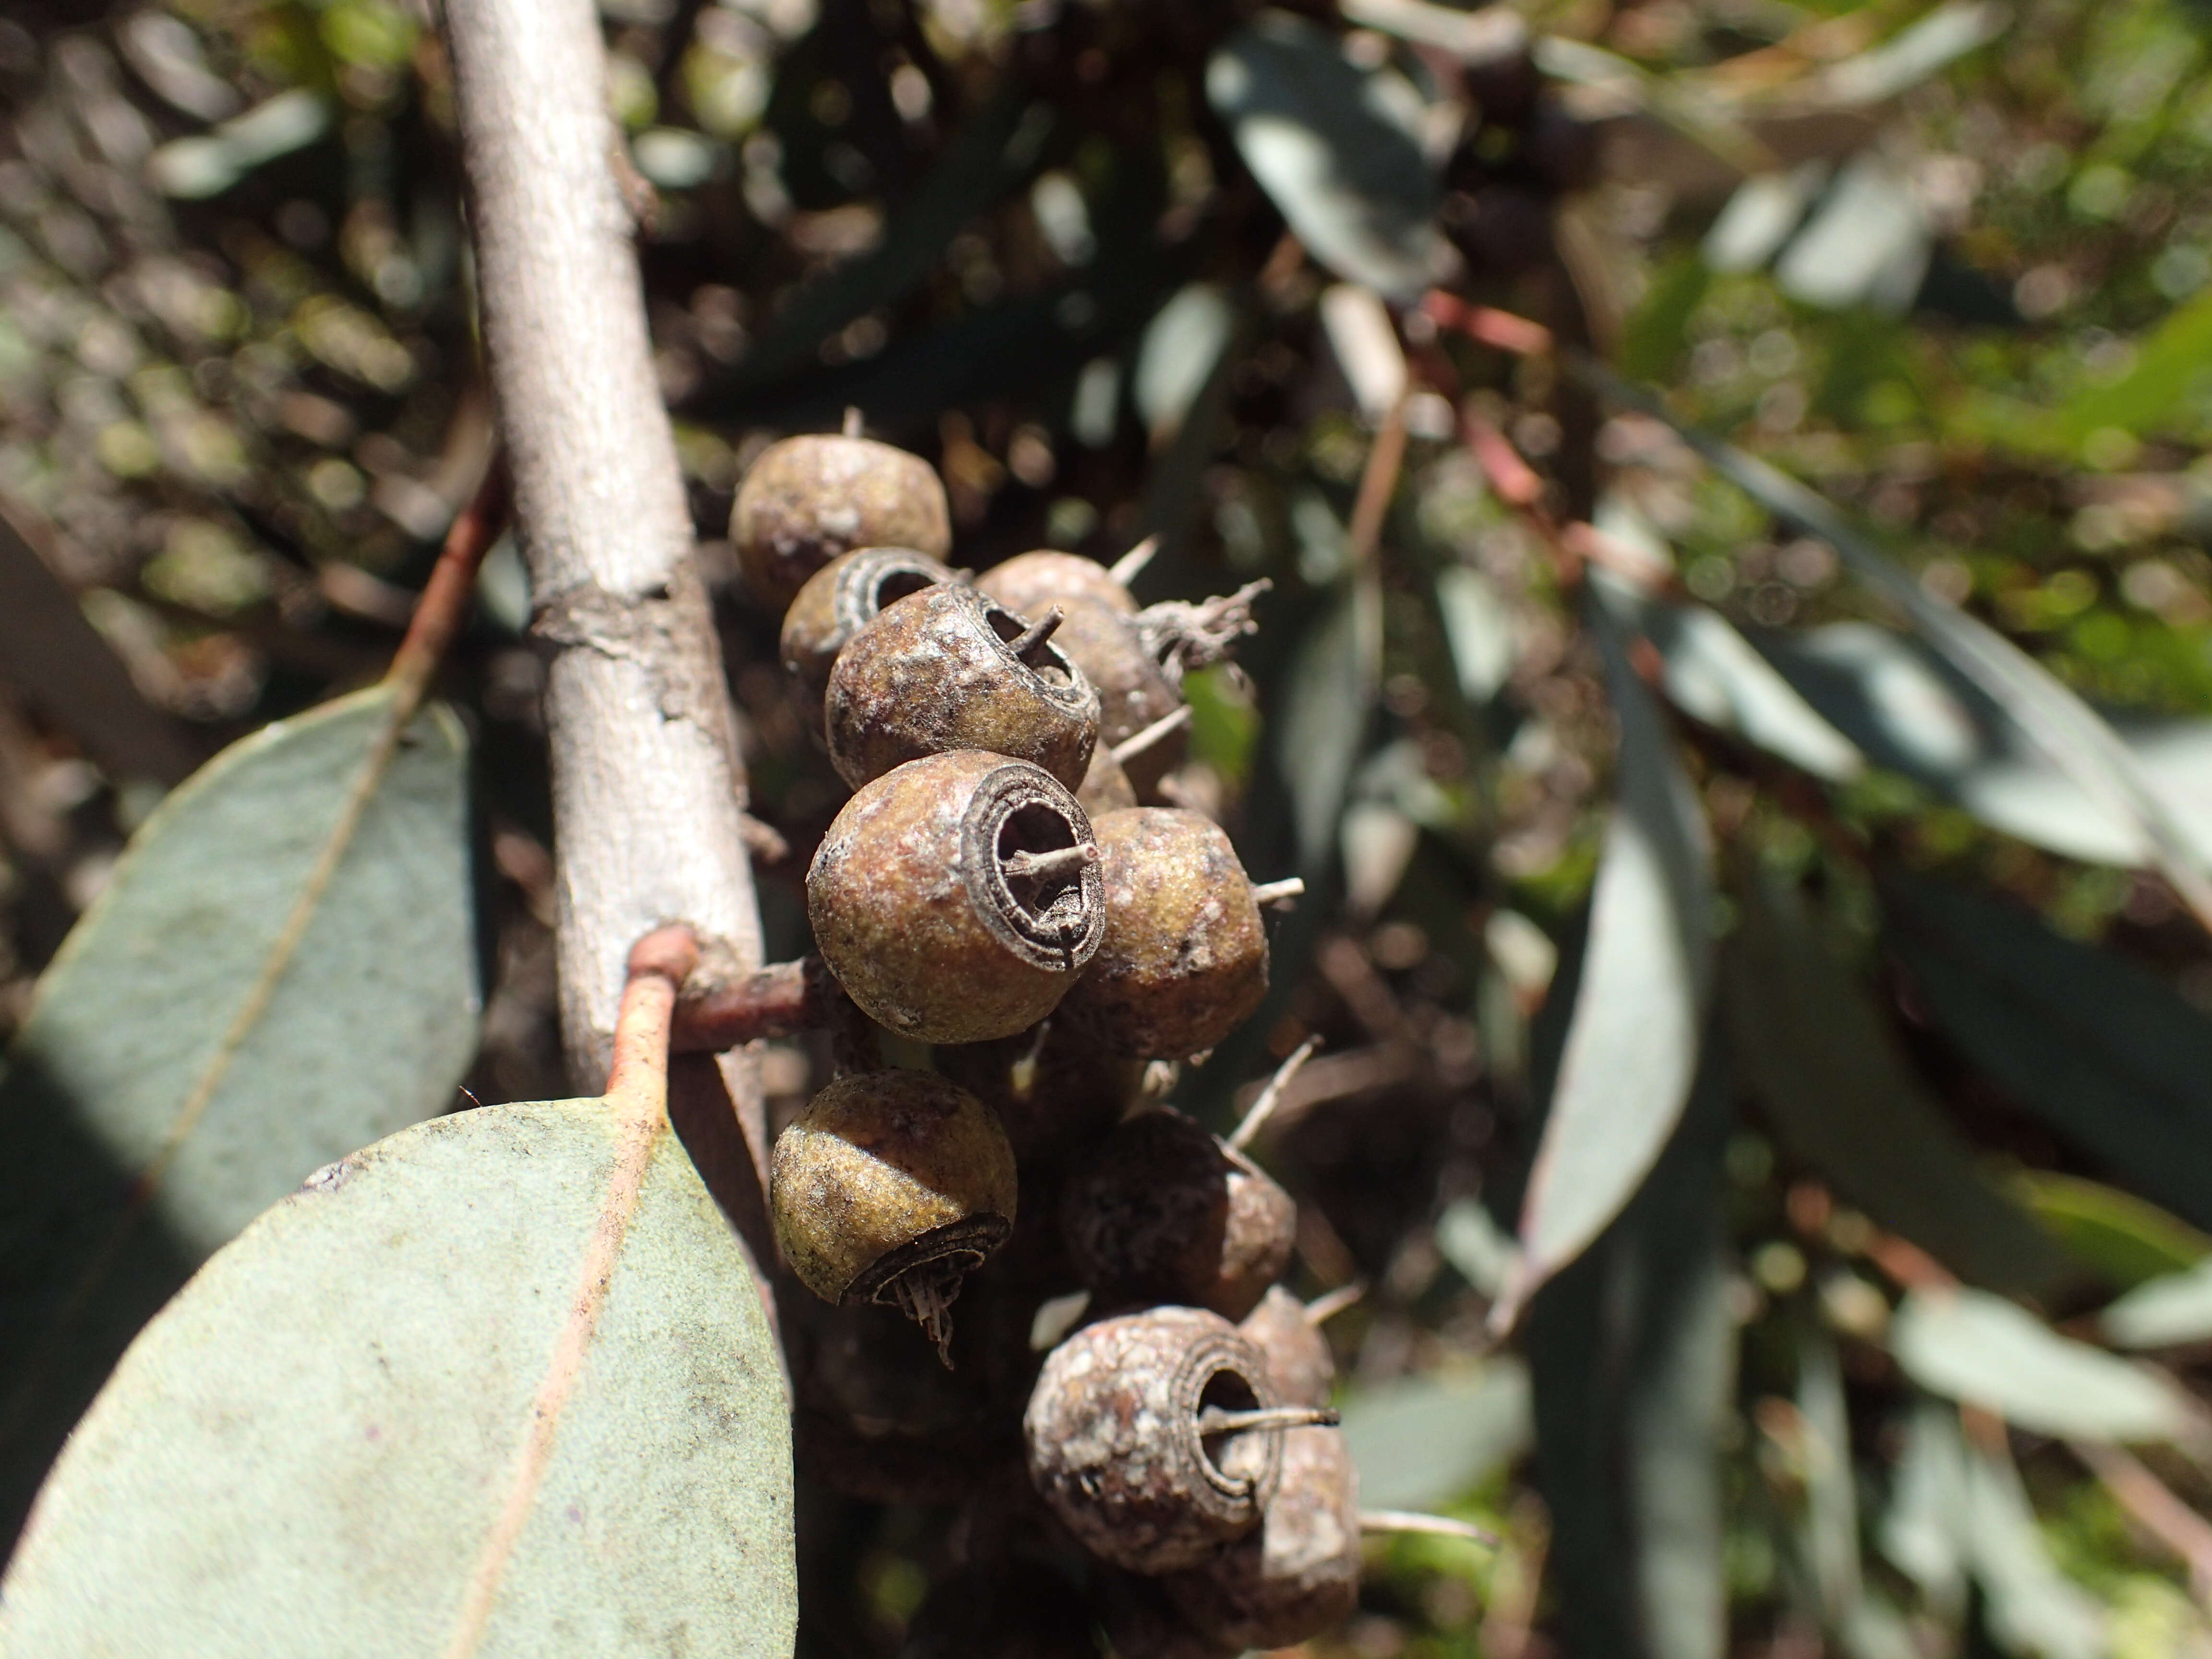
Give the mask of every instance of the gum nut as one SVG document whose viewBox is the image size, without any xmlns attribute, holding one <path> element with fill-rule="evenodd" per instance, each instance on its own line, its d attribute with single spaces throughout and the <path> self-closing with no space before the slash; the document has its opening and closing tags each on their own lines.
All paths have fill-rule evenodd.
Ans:
<svg viewBox="0 0 2212 1659">
<path fill-rule="evenodd" d="M 1053 641 L 1084 673 L 1100 700 L 1099 743 L 1109 747 L 1126 740 L 1182 706 L 1182 695 L 1146 650 L 1127 617 L 1092 603 L 1078 602 L 1066 605 L 1066 617 Z M 1133 758 L 1124 767 L 1140 800 L 1151 797 L 1160 778 L 1181 765 L 1188 753 L 1188 732 L 1175 730 Z"/>
<path fill-rule="evenodd" d="M 1082 556 L 1050 550 L 1038 550 L 1018 555 L 982 573 L 976 580 L 977 589 L 1024 616 L 1038 615 L 1054 603 L 1065 605 L 1079 600 L 1128 616 L 1137 615 L 1139 607 L 1127 588 L 1103 563 Z"/>
<path fill-rule="evenodd" d="M 1227 1545 L 1203 1565 L 1168 1576 L 1162 1582 L 1170 1601 L 1194 1628 L 1237 1650 L 1290 1648 L 1337 1626 L 1356 1609 L 1362 1564 L 1356 1470 L 1341 1434 L 1331 1428 L 1310 1427 L 1289 1430 L 1284 1436 L 1282 1474 L 1257 1530 Z"/>
<path fill-rule="evenodd" d="M 866 548 L 837 556 L 809 578 L 786 612 L 780 641 L 781 660 L 817 720 L 834 660 L 848 640 L 886 606 L 933 585 L 953 580 L 952 573 L 936 560 L 908 548 Z"/>
<path fill-rule="evenodd" d="M 740 485 L 732 509 L 730 531 L 747 590 L 757 603 L 780 615 L 809 577 L 834 557 L 857 547 L 908 547 L 939 561 L 950 555 L 951 539 L 949 501 L 937 473 L 921 458 L 872 440 L 834 434 L 803 434 L 773 444 L 755 460 Z"/>
<path fill-rule="evenodd" d="M 1281 1285 L 1273 1285 L 1240 1323 L 1240 1330 L 1266 1355 L 1273 1382 L 1285 1403 L 1324 1407 L 1329 1402 L 1336 1374 L 1333 1353 L 1323 1333 L 1309 1319 L 1304 1304 Z"/>
</svg>

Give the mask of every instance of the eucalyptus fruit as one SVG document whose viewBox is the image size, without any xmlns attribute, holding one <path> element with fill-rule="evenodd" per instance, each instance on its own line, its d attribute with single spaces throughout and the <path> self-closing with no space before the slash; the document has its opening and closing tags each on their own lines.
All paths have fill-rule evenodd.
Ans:
<svg viewBox="0 0 2212 1659">
<path fill-rule="evenodd" d="M 863 787 L 836 816 L 807 876 L 807 906 L 820 957 L 849 997 L 872 1020 L 901 1035 L 934 1044 L 982 1042 L 1025 1030 L 1053 1011 L 1095 952 L 1105 926 L 1102 890 L 1090 820 L 1072 793 L 1038 766 L 994 754 L 963 750 L 908 763 Z"/>
<path fill-rule="evenodd" d="M 1246 1157 L 1177 1112 L 1159 1109 L 1128 1119 L 1071 1176 L 1061 1200 L 1061 1223 L 1071 1259 L 1085 1281 L 1103 1301 L 1153 1300 L 1207 1308 L 1230 1319 L 1242 1319 L 1255 1308 L 1287 1264 L 1295 1241 L 1296 1206 L 1286 1193 Z"/>
<path fill-rule="evenodd" d="M 1181 809 L 1142 807 L 1100 815 L 1093 825 L 1100 851 L 1106 912 L 1104 936 L 1090 969 L 1065 1003 L 1063 1016 L 1105 1043 L 1147 1058 L 1181 1058 L 1212 1048 L 1255 1010 L 1267 989 L 1268 941 L 1254 889 L 1226 835 L 1208 818 Z"/>
<path fill-rule="evenodd" d="M 1233 1650 L 1285 1648 L 1303 1642 L 1340 1623 L 1357 1607 L 1362 1563 L 1356 1468 L 1340 1433 L 1308 1427 L 1284 1434 L 1280 1477 L 1257 1529 L 1229 1543 L 1200 1565 L 1169 1575 L 1161 1581 L 1169 1601 L 1194 1629 Z"/>
<path fill-rule="evenodd" d="M 1082 784 L 1100 731 L 1098 696 L 1054 641 L 1061 613 L 1049 611 L 1034 623 L 963 585 L 940 583 L 893 602 L 854 633 L 842 645 L 829 673 L 824 701 L 824 728 L 832 763 L 848 783 L 857 788 L 908 761 L 954 750 L 981 750 L 1033 762 L 1072 790 Z"/>
<path fill-rule="evenodd" d="M 1024 1418 L 1024 1438 L 1031 1480 L 1060 1520 L 1094 1555 L 1130 1571 L 1154 1575 L 1199 1565 L 1227 1541 L 1255 1529 L 1280 1479 L 1282 1431 L 1300 1423 L 1334 1421 L 1333 1413 L 1279 1407 L 1262 1356 L 1219 1316 L 1191 1308 L 1163 1307 L 1099 1321 L 1076 1332 L 1051 1352 L 1040 1373 Z"/>
<path fill-rule="evenodd" d="M 888 605 L 933 586 L 954 580 L 953 573 L 934 558 L 908 548 L 872 547 L 838 556 L 809 578 L 785 613 L 780 641 L 780 658 L 808 707 L 818 714 L 832 666 L 846 642 Z"/>
<path fill-rule="evenodd" d="M 761 605 L 778 611 L 788 605 L 807 580 L 830 560 L 858 547 L 901 547 L 940 561 L 951 552 L 951 514 L 945 489 L 933 470 L 916 455 L 859 436 L 857 420 L 850 420 L 845 434 L 803 434 L 773 444 L 754 461 L 742 482 L 732 508 L 730 532 L 747 590 Z"/>
<path fill-rule="evenodd" d="M 817 1296 L 836 1304 L 883 1303 L 896 1306 L 922 1326 L 949 1366 L 950 1308 L 966 1273 L 986 1261 L 1012 1233 L 1018 1183 L 1013 1153 L 995 1116 L 967 1092 L 933 1073 L 895 1070 L 841 1077 L 822 1090 L 776 1139 L 770 1164 L 770 1201 L 779 1243 L 793 1272 Z"/>
</svg>

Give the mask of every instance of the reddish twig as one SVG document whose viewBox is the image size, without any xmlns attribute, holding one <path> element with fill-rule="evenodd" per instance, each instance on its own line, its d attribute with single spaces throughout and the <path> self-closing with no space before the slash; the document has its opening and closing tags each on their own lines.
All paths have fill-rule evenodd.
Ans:
<svg viewBox="0 0 2212 1659">
<path fill-rule="evenodd" d="M 1440 290 L 1432 290 L 1422 300 L 1421 311 L 1440 326 L 1457 331 L 1483 344 L 1518 356 L 1542 355 L 1554 349 L 1555 339 L 1550 330 L 1531 320 L 1489 307 L 1472 304 Z"/>
<path fill-rule="evenodd" d="M 453 520 L 386 678 L 397 693 L 401 722 L 411 715 L 466 617 L 482 562 L 504 530 L 510 514 L 508 481 L 503 455 L 495 452 L 475 494 Z"/>
<path fill-rule="evenodd" d="M 673 1041 L 677 1052 L 721 1052 L 758 1040 L 789 1036 L 829 1025 L 842 992 L 816 957 L 771 965 L 737 979 L 717 983 L 688 984 L 676 1011 Z"/>
</svg>

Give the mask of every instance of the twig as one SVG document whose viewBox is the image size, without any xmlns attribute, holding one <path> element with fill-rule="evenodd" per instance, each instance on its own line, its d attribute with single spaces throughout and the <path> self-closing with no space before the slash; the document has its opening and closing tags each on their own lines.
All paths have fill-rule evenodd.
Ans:
<svg viewBox="0 0 2212 1659">
<path fill-rule="evenodd" d="M 502 459 L 495 452 L 476 492 L 450 525 L 438 558 L 414 610 L 386 678 L 395 692 L 395 716 L 402 726 L 416 713 L 438 665 L 467 617 L 481 563 L 506 526 L 510 508 L 508 480 Z"/>
<path fill-rule="evenodd" d="M 1255 903 L 1262 907 L 1288 908 L 1290 902 L 1304 896 L 1306 884 L 1302 878 L 1291 877 L 1268 883 L 1255 884 L 1251 890 L 1251 895 Z"/>
<path fill-rule="evenodd" d="M 1042 649 L 1066 619 L 1065 607 L 1055 604 L 1048 610 L 1042 617 L 1032 623 L 1020 635 L 1008 642 L 1008 649 L 1018 660 L 1030 664 L 1034 653 Z"/>
<path fill-rule="evenodd" d="M 1309 1036 L 1279 1067 L 1226 1142 L 1231 1150 L 1243 1151 L 1251 1144 L 1273 1113 L 1289 1084 L 1320 1046 L 1319 1036 Z"/>
<path fill-rule="evenodd" d="M 1358 1522 L 1363 1534 L 1414 1534 L 1460 1539 L 1481 1544 L 1492 1548 L 1502 1547 L 1504 1540 L 1498 1534 L 1476 1524 L 1449 1517 L 1398 1510 L 1360 1511 Z"/>
<path fill-rule="evenodd" d="M 1451 329 L 1481 343 L 1519 356 L 1540 355 L 1553 350 L 1555 342 L 1552 331 L 1532 320 L 1489 307 L 1470 304 L 1441 290 L 1431 290 L 1422 301 L 1421 310 L 1441 327 Z"/>
<path fill-rule="evenodd" d="M 655 377 L 630 221 L 610 162 L 618 140 L 605 100 L 606 60 L 599 18 L 590 0 L 447 0 L 446 15 L 488 364 L 512 477 L 516 526 L 538 610 L 534 632 L 550 653 L 545 696 L 556 823 L 556 957 L 564 1050 L 574 1084 L 593 1089 L 605 1075 L 631 942 L 673 919 L 690 924 L 711 957 L 744 973 L 762 963 L 761 926 L 742 823 L 745 792 L 708 595 L 692 562 L 694 532 L 671 427 Z M 764 1191 L 767 1130 L 755 1066 L 730 1054 L 716 1068 Z M 773 1240 L 741 1219 L 757 1267 L 773 1258 Z M 734 1218 L 763 1215 L 763 1208 L 717 1192 Z"/>
<path fill-rule="evenodd" d="M 1126 588 L 1130 586 L 1157 554 L 1160 543 L 1160 538 L 1155 534 L 1146 538 L 1130 549 L 1109 567 L 1109 574 Z"/>
<path fill-rule="evenodd" d="M 1173 711 L 1145 726 L 1111 748 L 1110 754 L 1116 763 L 1124 765 L 1174 732 L 1191 724 L 1194 710 L 1186 703 L 1178 705 Z"/>
<path fill-rule="evenodd" d="M 1305 1305 L 1304 1314 L 1308 1325 L 1317 1328 L 1329 1319 L 1355 1305 L 1366 1297 L 1368 1287 L 1364 1280 L 1355 1280 L 1323 1294 Z"/>
<path fill-rule="evenodd" d="M 695 973 L 677 1007 L 672 1042 L 677 1052 L 721 1052 L 757 1040 L 790 1036 L 830 1024 L 834 1002 L 843 994 L 817 957 L 775 964 L 732 981 L 702 983 Z"/>
<path fill-rule="evenodd" d="M 1336 1408 L 1300 1406 L 1282 1406 L 1239 1410 L 1207 1407 L 1199 1414 L 1199 1428 L 1201 1438 L 1250 1431 L 1274 1431 L 1305 1426 L 1334 1427 L 1340 1420 Z"/>
<path fill-rule="evenodd" d="M 1389 504 L 1394 497 L 1403 465 L 1407 440 L 1406 419 L 1407 398 L 1402 395 L 1385 415 L 1370 451 L 1358 486 L 1348 531 L 1353 568 L 1365 572 L 1374 566 Z"/>
</svg>

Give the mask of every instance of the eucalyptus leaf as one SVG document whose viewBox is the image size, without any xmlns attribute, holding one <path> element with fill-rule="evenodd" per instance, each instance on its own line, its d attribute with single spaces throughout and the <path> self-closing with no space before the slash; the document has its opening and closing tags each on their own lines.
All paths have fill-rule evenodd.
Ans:
<svg viewBox="0 0 2212 1659">
<path fill-rule="evenodd" d="M 1423 1374 L 1352 1391 L 1342 1402 L 1342 1432 L 1359 1472 L 1361 1500 L 1370 1508 L 1425 1510 L 1462 1498 L 1525 1451 L 1532 1438 L 1528 1374 L 1519 1360 L 1502 1355 L 1468 1372 Z"/>
<path fill-rule="evenodd" d="M 2212 1340 L 2212 1260 L 2184 1271 L 2163 1276 L 2136 1287 L 2104 1310 L 2099 1316 L 2099 1328 L 2108 1341 L 2127 1348 L 2157 1348 Z"/>
<path fill-rule="evenodd" d="M 1300 869 L 1310 872 L 1322 867 L 1335 850 L 1338 826 L 1368 727 L 1379 684 L 1381 650 L 1379 598 L 1366 582 L 1355 580 L 1300 643 L 1286 684 L 1276 757 L 1291 794 Z"/>
<path fill-rule="evenodd" d="M 2100 950 L 2060 937 L 2027 912 L 1948 885 L 1895 871 L 1882 884 L 1888 945 L 1911 972 L 1935 1022 L 1977 1066 L 2070 1139 L 2106 1163 L 2127 1184 L 2199 1228 L 2212 1228 L 2212 1021 L 2156 976 Z"/>
<path fill-rule="evenodd" d="M 170 796 L 140 830 L 109 884 L 47 970 L 0 1083 L 0 1536 L 12 1531 L 57 1446 L 133 1334 L 200 1261 L 319 1165 L 449 1106 L 476 1047 L 479 1008 L 471 911 L 465 738 L 457 720 L 440 708 L 418 714 L 396 744 L 386 744 L 393 694 L 379 687 L 264 729 L 222 753 Z"/>
<path fill-rule="evenodd" d="M 1656 706 L 1626 661 L 1614 625 L 1595 607 L 1589 613 L 1607 663 L 1607 678 L 1620 724 L 1617 796 L 1593 893 L 1587 952 L 1519 1226 L 1523 1259 L 1492 1319 L 1508 1325 L 1529 1294 L 1595 1239 L 1632 1196 L 1678 1123 L 1695 1073 L 1713 960 L 1708 836 L 1698 798 L 1685 775 Z"/>
<path fill-rule="evenodd" d="M 1976 1169 L 1971 1146 L 1949 1124 L 1912 1070 L 1868 993 L 1818 939 L 1794 890 L 1747 869 L 1732 881 L 1740 921 L 1724 957 L 1725 1009 L 1741 1067 L 1779 1138 L 1792 1153 L 1824 1174 L 1850 1201 L 1975 1283 L 2027 1291 L 2050 1287 L 2065 1270 L 2064 1255 L 2036 1221 Z"/>
<path fill-rule="evenodd" d="M 1434 218 L 1440 195 L 1438 180 L 1419 143 L 1422 100 L 1411 83 L 1391 70 L 1364 70 L 1346 60 L 1339 37 L 1304 19 L 1273 11 L 1263 13 L 1226 40 L 1207 64 L 1205 89 L 1214 112 L 1228 125 L 1245 164 L 1313 256 L 1336 273 L 1402 302 L 1414 299 L 1442 273 L 1448 253 Z"/>
<path fill-rule="evenodd" d="M 2148 1280 L 2186 1270 L 2212 1255 L 2212 1239 L 2158 1206 L 2131 1194 L 2086 1178 L 2051 1170 L 2022 1169 L 2014 1172 L 2008 1183 L 2042 1224 L 2064 1244 L 2069 1253 L 2118 1288 L 2130 1289 Z"/>
<path fill-rule="evenodd" d="M 2141 1364 L 2063 1336 L 2015 1304 L 1985 1292 L 1961 1290 L 1910 1292 L 1899 1308 L 1890 1332 L 1890 1349 L 1906 1376 L 1932 1394 L 1985 1408 L 2034 1433 L 2122 1443 L 2190 1440 L 2201 1431 L 2197 1413 L 2173 1382 Z"/>
<path fill-rule="evenodd" d="M 1730 1123 L 1727 1073 L 1717 1050 L 1709 1050 L 1682 1121 L 1636 1198 L 1590 1249 L 1539 1291 L 1528 1310 L 1528 1344 L 1535 1394 L 1538 1486 L 1553 1518 L 1553 1558 L 1563 1626 L 1578 1659 L 1717 1659 L 1727 1649 L 1722 1453 L 1733 1437 L 1737 1351 L 1721 1227 L 1721 1168 Z"/>
<path fill-rule="evenodd" d="M 304 1650 L 348 1659 L 554 1654 L 784 1656 L 796 1619 L 788 1413 L 777 1358 L 744 1250 L 660 1112 L 587 1100 L 488 1108 L 409 1128 L 320 1172 L 223 1249 L 134 1343 L 58 1462 L 0 1591 L 0 1645 L 21 1655 L 145 1651 L 149 1630 L 173 1659 L 246 1659 Z"/>
<path fill-rule="evenodd" d="M 1663 403 L 1587 358 L 1576 359 L 1575 373 L 1598 390 L 1670 426 L 1717 471 L 1783 521 L 1831 545 L 1858 578 L 1900 609 L 1943 660 L 2006 711 L 2036 751 L 2100 807 L 2126 823 L 2146 843 L 2149 856 L 2206 926 L 2212 927 L 2212 848 L 2189 836 L 2126 743 L 2100 714 L 2033 659 L 1977 618 L 1931 595 L 1824 498 L 1770 465 L 1674 417 Z"/>
</svg>

